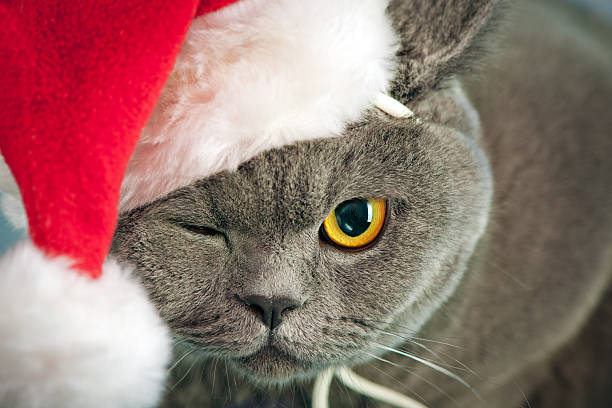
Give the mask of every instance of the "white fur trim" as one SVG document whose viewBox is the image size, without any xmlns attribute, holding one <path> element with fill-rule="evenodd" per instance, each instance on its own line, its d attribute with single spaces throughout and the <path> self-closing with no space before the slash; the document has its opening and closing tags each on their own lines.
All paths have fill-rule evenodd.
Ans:
<svg viewBox="0 0 612 408">
<path fill-rule="evenodd" d="M 0 406 L 24 408 L 119 407 L 131 408 L 155 406 L 163 389 L 167 363 L 171 354 L 168 330 L 158 316 L 142 288 L 114 261 L 106 262 L 102 276 L 97 281 L 71 271 L 68 259 L 49 259 L 29 242 L 20 244 L 0 260 Z"/>
<path fill-rule="evenodd" d="M 359 119 L 378 93 L 386 90 L 392 78 L 397 39 L 386 12 L 387 0 L 242 0 L 232 5 L 194 20 L 173 71 L 136 148 L 123 184 L 121 207 L 122 211 L 144 204 L 194 180 L 225 169 L 232 169 L 262 151 L 302 140 L 340 135 L 348 122 Z"/>
</svg>

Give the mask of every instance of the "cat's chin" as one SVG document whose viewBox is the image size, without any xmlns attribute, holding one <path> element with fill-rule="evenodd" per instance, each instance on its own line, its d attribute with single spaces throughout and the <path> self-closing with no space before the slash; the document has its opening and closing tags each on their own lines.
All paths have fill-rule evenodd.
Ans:
<svg viewBox="0 0 612 408">
<path fill-rule="evenodd" d="M 323 368 L 319 365 L 305 360 L 301 360 L 283 351 L 276 347 L 268 345 L 260 349 L 256 352 L 250 355 L 231 360 L 237 371 L 244 375 L 253 383 L 264 386 L 269 385 L 280 385 L 295 381 L 313 377 Z"/>
</svg>

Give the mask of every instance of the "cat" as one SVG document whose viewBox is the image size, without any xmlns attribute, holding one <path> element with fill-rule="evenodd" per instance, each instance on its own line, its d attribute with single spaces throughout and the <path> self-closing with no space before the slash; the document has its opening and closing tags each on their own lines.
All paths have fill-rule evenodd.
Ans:
<svg viewBox="0 0 612 408">
<path fill-rule="evenodd" d="M 179 189 L 154 202 L 121 215 L 111 251 L 123 262 L 132 266 L 175 335 L 177 352 L 163 407 L 310 406 L 313 378 L 331 366 L 350 366 L 363 377 L 433 407 L 611 407 L 612 331 L 606 323 L 612 318 L 612 70 L 612 31 L 592 17 L 580 14 L 561 2 L 524 2 L 472 1 L 436 2 L 392 0 L 387 9 L 401 42 L 391 96 L 413 109 L 416 118 L 400 120 L 375 109 L 347 127 L 343 137 L 307 141 L 265 151 L 233 171 L 224 171 Z M 372 244 L 359 251 L 347 250 L 331 240 L 323 224 L 330 214 L 355 200 L 382 199 L 386 208 L 383 228 Z M 332 407 L 388 406 L 345 389 L 334 380 L 330 394 Z"/>
</svg>

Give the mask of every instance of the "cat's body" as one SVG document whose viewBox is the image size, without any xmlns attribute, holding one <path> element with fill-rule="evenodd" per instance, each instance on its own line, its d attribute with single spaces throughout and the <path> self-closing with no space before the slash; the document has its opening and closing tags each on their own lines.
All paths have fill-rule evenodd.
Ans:
<svg viewBox="0 0 612 408">
<path fill-rule="evenodd" d="M 532 407 L 602 407 L 611 405 L 612 330 L 607 328 L 612 310 L 612 162 L 612 35 L 587 33 L 588 20 L 569 21 L 569 12 L 546 3 L 521 4 L 505 27 L 505 34 L 477 74 L 464 73 L 437 91 L 414 91 L 419 87 L 396 87 L 393 94 L 412 108 L 421 122 L 396 120 L 374 110 L 342 138 L 300 143 L 261 154 L 235 172 L 225 172 L 183 189 L 147 207 L 122 216 L 113 251 L 136 267 L 165 319 L 183 340 L 178 352 L 194 350 L 186 344 L 204 347 L 174 368 L 165 407 L 257 406 L 254 401 L 280 401 L 287 406 L 308 405 L 312 376 L 330 364 L 353 364 L 362 376 L 425 402 L 429 407 L 521 407 L 529 399 Z M 372 249 L 348 254 L 319 242 L 319 225 L 337 204 L 353 197 L 388 197 L 391 214 L 385 233 Z M 255 315 L 236 299 L 256 289 L 302 299 L 304 306 L 287 314 L 273 341 Z M 375 402 L 332 384 L 331 406 L 377 406 Z M 399 354 L 383 351 L 382 346 L 408 351 L 454 372 L 474 388 Z M 215 229 L 199 236 L 179 225 L 202 223 Z M 281 391 L 258 390 L 250 382 L 286 384 Z M 391 7 L 397 26 L 408 20 L 397 1 Z M 256 349 L 270 340 L 282 354 Z M 193 366 L 195 354 L 209 359 Z M 372 354 L 389 361 L 374 361 Z"/>
</svg>

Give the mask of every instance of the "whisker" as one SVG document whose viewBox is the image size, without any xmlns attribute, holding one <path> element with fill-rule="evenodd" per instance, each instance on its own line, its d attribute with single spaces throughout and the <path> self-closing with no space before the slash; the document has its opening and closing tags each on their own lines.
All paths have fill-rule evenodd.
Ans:
<svg viewBox="0 0 612 408">
<path fill-rule="evenodd" d="M 188 338 L 178 338 L 173 342 L 172 346 L 175 347 L 189 340 Z"/>
<path fill-rule="evenodd" d="M 344 392 L 348 401 L 350 401 L 351 405 L 351 408 L 353 407 L 353 400 L 352 400 L 350 395 L 349 390 L 345 383 L 341 382 L 340 383 L 341 385 L 344 390 Z"/>
<path fill-rule="evenodd" d="M 532 288 L 528 285 L 517 278 L 513 275 L 509 273 L 505 270 L 496 264 L 489 260 L 485 264 L 493 267 L 502 273 L 509 279 L 518 285 L 521 289 L 526 290 L 531 290 Z"/>
<path fill-rule="evenodd" d="M 365 353 L 373 358 L 382 362 L 387 363 L 402 370 L 407 372 L 411 375 L 421 380 L 439 392 L 453 402 L 457 406 L 461 407 L 463 406 L 459 403 L 449 394 L 443 389 L 434 383 L 428 380 L 424 377 L 405 367 L 398 364 L 392 362 L 388 360 L 367 352 L 363 352 Z M 415 391 L 410 390 L 417 395 Z M 422 401 L 426 403 L 425 399 Z"/>
<path fill-rule="evenodd" d="M 440 341 L 436 340 L 422 338 L 416 337 L 410 337 L 415 340 L 433 343 L 439 344 L 447 346 L 458 349 L 464 349 L 463 347 L 445 342 Z"/>
<path fill-rule="evenodd" d="M 442 356 L 430 348 L 416 341 L 416 340 L 449 346 L 455 348 L 462 349 L 462 347 L 448 343 L 435 340 L 403 335 L 385 330 L 374 325 L 368 324 L 367 327 L 391 336 L 397 337 L 403 340 L 411 343 L 419 347 L 424 349 L 432 354 L 437 358 L 441 360 L 445 360 Z M 441 365 L 458 370 L 466 371 L 480 378 L 475 372 L 466 365 L 445 353 L 441 353 L 446 357 L 451 359 L 462 367 L 459 367 L 449 364 L 441 362 L 435 362 Z"/>
<path fill-rule="evenodd" d="M 425 379 L 419 375 L 415 374 L 410 370 L 404 367 L 398 365 L 388 360 L 379 357 L 373 354 L 366 352 L 362 352 L 365 354 L 373 358 L 382 362 L 387 363 L 393 366 L 395 366 L 426 382 L 431 385 L 435 388 L 436 386 L 430 383 Z M 396 382 L 403 387 L 407 386 L 402 382 L 398 380 L 388 373 L 384 371 L 373 365 L 371 367 L 390 378 Z M 415 395 L 418 398 L 425 404 L 428 405 L 428 403 L 425 398 L 415 391 L 409 388 L 408 391 Z M 440 389 L 441 393 L 444 391 Z"/>
<path fill-rule="evenodd" d="M 201 358 L 203 359 L 200 359 L 201 367 L 200 383 L 202 386 L 206 386 L 208 387 L 210 386 L 208 382 L 206 381 L 210 372 L 211 365 L 211 361 L 208 359 Z M 212 392 L 212 389 L 209 390 Z"/>
<path fill-rule="evenodd" d="M 355 391 L 372 398 L 377 399 L 394 406 L 406 408 L 426 408 L 424 405 L 413 399 L 405 395 L 373 382 L 361 377 L 345 366 L 341 366 L 335 370 L 337 376 L 339 380 Z"/>
<path fill-rule="evenodd" d="M 179 363 L 191 354 L 195 352 L 196 350 L 197 349 L 193 349 L 188 351 L 184 354 L 170 367 L 169 367 L 167 371 L 169 372 L 173 370 Z"/>
<path fill-rule="evenodd" d="M 194 361 L 184 375 L 169 389 L 169 391 L 173 391 L 188 375 L 197 362 L 195 361 Z"/>
<path fill-rule="evenodd" d="M 216 379 L 217 365 L 219 360 L 217 359 L 215 359 L 215 362 L 213 370 L 213 375 L 212 388 L 214 394 L 214 392 L 216 383 Z"/>
<path fill-rule="evenodd" d="M 304 407 L 306 407 L 308 406 L 307 399 L 305 395 L 304 389 L 301 387 L 298 388 L 298 389 L 300 393 L 302 401 Z M 312 401 L 312 405 L 314 408 L 314 401 Z"/>
<path fill-rule="evenodd" d="M 427 351 L 433 355 L 438 359 L 443 360 L 443 359 L 438 353 L 426 346 L 416 341 L 411 338 L 398 335 L 397 334 L 380 329 L 376 329 L 382 332 L 389 335 L 400 338 L 423 349 Z M 446 367 L 458 370 L 465 371 L 470 371 L 463 367 L 458 367 L 453 365 L 438 361 L 435 362 L 435 363 Z M 460 364 L 462 363 L 457 362 Z"/>
<path fill-rule="evenodd" d="M 229 401 L 233 400 L 232 399 L 231 388 L 229 378 L 228 368 L 227 361 L 226 359 L 224 366 L 225 364 L 225 371 L 227 383 L 227 389 L 229 396 Z"/>
<path fill-rule="evenodd" d="M 458 366 L 443 362 L 444 361 L 434 360 L 432 359 L 427 361 L 437 365 L 451 369 L 459 371 L 466 373 L 470 373 L 470 371 L 463 367 Z M 418 355 L 409 350 L 404 350 L 406 349 L 401 347 L 397 350 L 407 352 L 413 354 L 418 357 L 420 357 Z M 436 352 L 433 353 L 437 358 L 442 359 Z"/>
<path fill-rule="evenodd" d="M 238 385 L 236 380 L 236 376 L 235 372 L 232 371 L 232 375 L 235 388 L 236 392 L 238 392 Z"/>
<path fill-rule="evenodd" d="M 419 332 L 407 326 L 398 324 L 394 322 L 373 319 L 365 318 L 361 318 L 344 317 L 340 318 L 334 318 L 334 320 L 338 320 L 343 321 L 349 320 L 353 322 L 361 325 L 371 329 L 381 330 L 383 329 L 372 323 L 375 323 L 389 325 L 393 325 L 404 330 L 403 334 L 412 338 L 416 340 L 440 344 L 455 348 L 461 349 L 464 347 L 450 343 L 437 340 L 422 338 L 411 335 L 416 334 Z M 446 336 L 446 338 L 459 339 L 458 337 L 454 336 Z"/>
<path fill-rule="evenodd" d="M 458 349 L 464 349 L 464 347 L 446 342 L 414 336 L 404 333 L 396 333 L 387 331 L 373 325 L 370 328 L 380 331 L 384 332 L 388 334 L 397 336 L 402 338 L 406 340 L 418 340 L 418 341 L 431 343 L 443 345 L 453 348 Z"/>
<path fill-rule="evenodd" d="M 441 363 L 441 365 L 460 371 L 469 373 L 480 379 L 482 378 L 473 370 L 468 366 L 455 358 L 446 353 L 442 352 L 436 352 L 432 350 L 428 350 L 438 358 L 444 360 L 445 357 L 457 363 L 460 367 L 451 364 L 447 364 Z M 414 342 L 415 345 L 419 343 Z"/>
<path fill-rule="evenodd" d="M 475 371 L 465 364 L 444 352 L 439 352 L 439 353 L 414 340 L 424 341 L 428 341 L 457 348 L 463 349 L 463 347 L 453 345 L 446 343 L 440 342 L 433 340 L 425 339 L 414 337 L 408 337 L 399 336 L 409 342 L 423 348 L 431 353 L 438 358 L 444 360 L 443 356 L 452 360 L 462 367 L 459 367 L 448 364 L 437 362 L 438 364 L 461 371 L 468 372 L 481 380 L 482 377 L 475 372 Z M 390 335 L 398 336 L 397 334 L 380 329 L 376 329 L 386 333 Z"/>
<path fill-rule="evenodd" d="M 360 324 L 366 327 L 371 328 L 373 323 L 383 324 L 387 325 L 394 324 L 398 327 L 404 329 L 408 332 L 413 333 L 418 333 L 414 329 L 404 325 L 400 325 L 393 322 L 373 319 L 369 318 L 359 317 L 341 316 L 343 317 L 335 318 L 327 317 L 334 320 L 345 321 L 349 321 L 353 323 Z"/>
<path fill-rule="evenodd" d="M 417 346 L 426 350 L 431 353 L 439 359 L 444 360 L 444 359 L 439 353 L 420 343 L 415 340 L 435 343 L 448 346 L 459 349 L 464 349 L 462 347 L 447 343 L 434 340 L 416 337 L 408 336 L 402 336 L 398 334 L 379 328 L 375 326 L 370 327 L 374 329 L 389 335 L 400 338 Z M 461 366 L 461 367 L 454 366 L 449 364 L 441 363 L 437 362 L 444 366 L 458 370 L 466 371 L 478 378 L 481 378 L 477 373 L 465 364 L 449 355 L 445 353 L 439 352 L 444 356 L 452 360 Z"/>
<path fill-rule="evenodd" d="M 450 358 L 461 366 L 463 367 L 463 371 L 466 371 L 473 375 L 479 379 L 481 379 L 483 378 L 468 366 L 460 361 L 452 357 L 451 357 L 444 353 L 441 353 L 444 355 Z"/>
<path fill-rule="evenodd" d="M 525 394 L 517 382 L 514 381 L 514 385 L 517 387 L 519 391 L 522 395 L 527 405 L 527 408 L 532 408 L 530 402 Z"/>
<path fill-rule="evenodd" d="M 427 360 L 421 358 L 409 353 L 403 352 L 381 344 L 377 344 L 377 348 L 378 347 L 384 350 L 398 354 L 412 359 L 425 365 L 457 381 L 469 389 L 478 399 L 482 400 L 482 398 L 478 392 L 470 385 L 464 380 L 460 377 L 454 373 Z"/>
<path fill-rule="evenodd" d="M 295 396 L 297 392 L 296 393 L 296 388 L 298 388 L 294 385 L 292 386 L 291 397 L 291 406 L 294 407 L 295 405 Z"/>
</svg>

